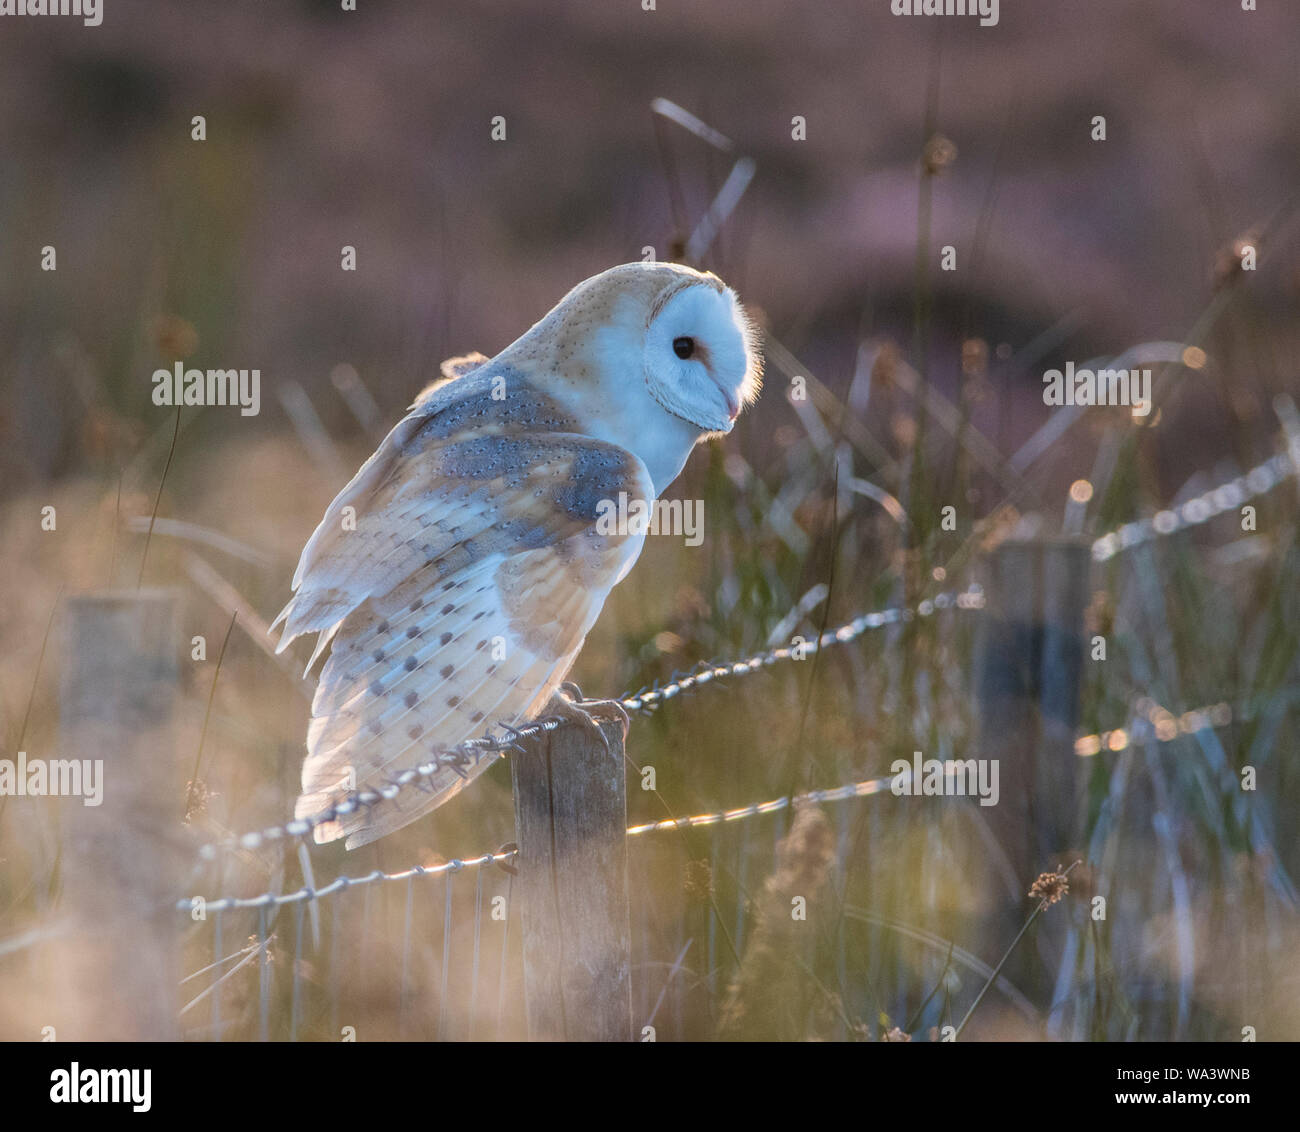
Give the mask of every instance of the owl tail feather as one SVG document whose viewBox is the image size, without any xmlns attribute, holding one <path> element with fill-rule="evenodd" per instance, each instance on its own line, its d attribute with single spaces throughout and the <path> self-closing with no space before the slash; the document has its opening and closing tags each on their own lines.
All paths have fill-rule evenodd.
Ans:
<svg viewBox="0 0 1300 1132">
<path fill-rule="evenodd" d="M 363 607 L 340 627 L 315 692 L 296 817 L 307 820 L 325 814 L 359 790 L 382 788 L 401 772 L 430 761 L 444 762 L 443 753 L 466 740 L 507 725 L 515 727 L 541 713 L 572 665 L 582 642 L 579 637 L 566 654 L 535 650 L 513 636 L 495 585 L 487 586 L 483 572 L 470 570 L 439 591 L 438 602 L 415 601 L 399 612 Z M 449 800 L 497 760 L 496 753 L 485 751 L 465 756 L 409 783 L 393 798 L 321 823 L 313 831 L 318 844 L 346 837 L 349 850 L 401 828 Z M 559 603 L 554 614 L 571 621 L 567 603 Z"/>
<path fill-rule="evenodd" d="M 317 825 L 313 835 L 316 843 L 321 844 L 346 836 L 345 847 L 349 850 L 356 849 L 402 828 L 442 805 L 489 768 L 499 757 L 495 752 L 485 751 L 477 762 L 471 761 L 462 766 L 441 768 L 428 777 L 420 780 L 421 789 L 414 785 L 404 788 L 395 798 L 377 803 L 373 808 Z M 303 794 L 298 798 L 295 808 L 295 818 L 310 818 L 343 800 L 348 792 L 334 794 Z"/>
</svg>

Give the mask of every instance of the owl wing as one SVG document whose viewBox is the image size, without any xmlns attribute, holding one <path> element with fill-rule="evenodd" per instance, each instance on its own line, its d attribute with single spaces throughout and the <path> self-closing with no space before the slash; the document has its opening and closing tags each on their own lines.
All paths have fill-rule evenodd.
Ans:
<svg viewBox="0 0 1300 1132">
<path fill-rule="evenodd" d="M 470 375 L 436 392 L 400 422 L 332 504 L 304 551 L 294 579 L 295 594 L 277 620 L 286 624 L 279 650 L 300 633 L 315 631 L 333 644 L 314 697 L 296 816 L 309 817 L 329 808 L 355 790 L 382 785 L 394 774 L 501 723 L 516 725 L 537 715 L 569 671 L 611 588 L 629 571 L 644 542 L 644 534 L 606 533 L 601 501 L 655 498 L 652 481 L 640 458 L 621 448 L 563 428 L 577 427 L 543 397 L 515 383 L 507 401 L 492 402 L 488 380 Z M 429 790 L 319 825 L 314 832 L 318 843 L 345 836 L 351 849 L 399 828 L 449 799 L 494 760 L 487 756 L 476 764 L 440 770 L 426 781 Z"/>
</svg>

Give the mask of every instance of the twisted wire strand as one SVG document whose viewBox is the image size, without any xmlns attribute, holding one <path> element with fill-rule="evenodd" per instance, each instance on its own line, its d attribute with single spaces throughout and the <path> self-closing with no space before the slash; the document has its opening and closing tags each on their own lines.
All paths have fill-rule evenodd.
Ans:
<svg viewBox="0 0 1300 1132">
<path fill-rule="evenodd" d="M 927 618 L 937 612 L 952 609 L 972 610 L 985 608 L 983 588 L 976 584 L 963 591 L 942 593 L 913 607 L 898 607 L 863 615 L 800 645 L 772 648 L 742 660 L 726 663 L 705 663 L 689 674 L 674 677 L 669 684 L 653 687 L 621 698 L 619 702 L 629 711 L 650 709 L 685 692 L 720 679 L 745 675 L 785 660 L 801 660 L 823 648 L 851 642 L 870 630 L 897 623 L 909 622 L 916 617 Z"/>
<path fill-rule="evenodd" d="M 495 864 L 509 866 L 519 851 L 512 846 L 471 858 L 457 858 L 435 866 L 416 866 L 390 874 L 378 869 L 358 877 L 341 876 L 319 889 L 304 887 L 289 893 L 266 893 L 246 898 L 226 897 L 201 902 L 207 913 L 244 909 L 258 909 L 284 906 L 327 897 L 348 889 L 379 883 L 402 881 L 423 876 L 435 876 Z M 672 829 L 714 825 L 782 811 L 793 805 L 828 803 L 873 795 L 888 790 L 893 777 L 883 777 L 800 794 L 792 799 L 788 796 L 722 811 L 703 813 L 677 819 L 668 819 L 629 826 L 625 835 L 634 836 Z M 176 911 L 187 913 L 200 906 L 200 898 L 184 898 L 176 904 Z"/>
<path fill-rule="evenodd" d="M 1075 755 L 1082 757 L 1092 757 L 1103 752 L 1118 753 L 1152 739 L 1161 743 L 1172 742 L 1180 737 L 1228 726 L 1235 720 L 1243 721 L 1250 717 L 1246 711 L 1235 712 L 1230 703 L 1222 702 L 1190 710 L 1176 715 L 1153 701 L 1145 698 L 1138 702 L 1136 710 L 1127 727 L 1121 727 L 1077 737 L 1074 746 Z"/>
<path fill-rule="evenodd" d="M 457 858 L 435 866 L 417 866 L 391 873 L 376 869 L 369 873 L 358 877 L 340 876 L 320 889 L 306 886 L 289 893 L 266 893 L 246 898 L 230 897 L 208 900 L 198 897 L 181 899 L 176 905 L 176 910 L 187 914 L 202 906 L 206 914 L 242 909 L 264 909 L 297 904 L 325 898 L 346 890 L 364 887 L 372 884 L 408 880 L 418 877 L 431 877 L 494 864 L 509 865 L 517 852 L 513 847 L 471 858 Z"/>
<path fill-rule="evenodd" d="M 895 776 L 888 776 L 851 783 L 827 789 L 810 791 L 796 796 L 792 799 L 788 796 L 722 811 L 704 813 L 676 819 L 667 819 L 630 826 L 626 832 L 629 837 L 651 832 L 705 826 L 731 822 L 782 811 L 793 806 L 834 802 L 869 796 L 888 791 Z"/>
<path fill-rule="evenodd" d="M 1243 475 L 1222 484 L 1175 507 L 1162 510 L 1150 517 L 1125 524 L 1097 538 L 1092 545 L 1092 557 L 1095 562 L 1105 562 L 1126 550 L 1205 522 L 1228 511 L 1234 510 L 1250 500 L 1265 494 L 1300 472 L 1295 451 L 1283 451 Z"/>
</svg>

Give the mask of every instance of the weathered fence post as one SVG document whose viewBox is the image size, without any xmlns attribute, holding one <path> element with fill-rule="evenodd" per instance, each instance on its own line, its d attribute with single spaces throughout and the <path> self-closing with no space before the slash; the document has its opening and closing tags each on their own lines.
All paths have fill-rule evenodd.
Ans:
<svg viewBox="0 0 1300 1132">
<path fill-rule="evenodd" d="M 990 815 L 990 824 L 1009 859 L 1011 869 L 1026 888 L 1039 869 L 1054 867 L 1058 862 L 1050 857 L 1078 845 L 1081 772 L 1073 748 L 1079 713 L 1079 687 L 1084 654 L 1083 615 L 1087 604 L 1090 551 L 1086 540 L 1005 541 L 993 552 L 986 594 L 986 609 L 978 660 L 979 756 L 999 761 L 1000 799 Z"/>
<path fill-rule="evenodd" d="M 62 906 L 74 930 L 60 948 L 60 1040 L 163 1040 L 177 1038 L 178 952 L 178 865 L 182 861 L 185 771 L 172 739 L 172 719 L 177 687 L 176 602 L 171 591 L 92 594 L 70 599 L 66 608 L 60 710 L 60 759 L 100 762 L 100 804 L 87 805 L 78 797 L 63 800 L 64 857 Z"/>
<path fill-rule="evenodd" d="M 522 913 L 525 997 L 529 1037 L 533 1040 L 627 1041 L 632 1039 L 629 906 L 627 889 L 626 794 L 622 724 L 601 721 L 608 749 L 589 731 L 572 724 L 548 733 L 511 758 L 518 846 L 518 883 Z"/>
</svg>

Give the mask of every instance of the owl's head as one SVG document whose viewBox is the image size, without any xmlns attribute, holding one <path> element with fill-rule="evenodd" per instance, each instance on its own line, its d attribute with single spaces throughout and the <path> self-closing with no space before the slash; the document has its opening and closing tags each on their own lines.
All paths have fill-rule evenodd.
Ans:
<svg viewBox="0 0 1300 1132">
<path fill-rule="evenodd" d="M 762 363 L 756 347 L 757 334 L 734 292 L 715 275 L 670 263 L 631 263 L 612 268 L 576 286 L 542 323 L 555 338 L 558 356 L 566 362 L 579 357 L 601 381 L 638 382 L 664 411 L 706 433 L 728 433 L 742 409 L 756 398 L 760 388 Z"/>
<path fill-rule="evenodd" d="M 710 432 L 729 432 L 741 410 L 758 396 L 761 379 L 761 359 L 756 348 L 754 328 L 734 292 L 716 276 L 675 265 L 664 265 L 663 285 L 648 309 L 644 341 L 644 377 L 651 396 L 671 413 Z"/>
</svg>

